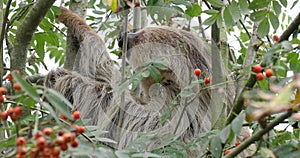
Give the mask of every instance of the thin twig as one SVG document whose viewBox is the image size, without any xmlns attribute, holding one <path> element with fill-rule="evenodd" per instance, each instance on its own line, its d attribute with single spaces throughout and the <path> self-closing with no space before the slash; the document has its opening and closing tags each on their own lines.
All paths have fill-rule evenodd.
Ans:
<svg viewBox="0 0 300 158">
<path fill-rule="evenodd" d="M 127 37 L 128 31 L 127 33 L 128 27 L 128 16 L 129 10 L 125 10 L 127 11 L 124 11 L 124 34 L 123 38 L 122 55 L 122 69 L 121 67 L 122 82 L 120 83 L 124 83 L 126 80 L 125 68 L 126 66 L 126 57 L 127 51 L 128 35 Z M 125 104 L 125 91 L 123 91 L 121 95 L 121 102 L 120 106 L 119 111 L 118 128 L 119 126 L 117 133 L 119 137 L 119 141 L 121 137 L 121 133 L 124 115 L 125 111 L 124 112 Z"/>
</svg>

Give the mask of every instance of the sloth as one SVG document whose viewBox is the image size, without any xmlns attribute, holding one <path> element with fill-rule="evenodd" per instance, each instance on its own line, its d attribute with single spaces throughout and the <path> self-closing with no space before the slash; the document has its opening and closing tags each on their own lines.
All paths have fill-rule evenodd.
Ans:
<svg viewBox="0 0 300 158">
<path fill-rule="evenodd" d="M 211 117 L 210 104 L 211 96 L 209 88 L 202 88 L 206 85 L 192 83 L 198 79 L 193 74 L 193 69 L 198 68 L 202 70 L 205 75 L 209 76 L 211 72 L 210 52 L 205 48 L 205 43 L 193 33 L 165 26 L 161 27 L 147 27 L 134 34 L 129 33 L 127 58 L 130 66 L 134 72 L 140 71 L 144 66 L 145 62 L 160 60 L 168 68 L 159 71 L 162 78 L 161 82 L 157 82 L 149 76 L 142 79 L 139 87 L 142 97 L 140 95 L 133 93 L 128 89 L 124 90 L 126 100 L 122 101 L 119 89 L 121 83 L 121 75 L 119 71 L 115 66 L 106 49 L 104 41 L 99 37 L 95 31 L 90 28 L 82 18 L 65 8 L 61 7 L 61 15 L 57 16 L 57 19 L 68 27 L 81 44 L 77 56 L 76 71 L 71 71 L 63 69 L 51 70 L 45 78 L 45 86 L 56 90 L 66 97 L 73 104 L 74 108 L 80 111 L 82 118 L 89 119 L 88 123 L 108 132 L 105 136 L 116 141 L 117 144 L 109 143 L 108 145 L 115 148 L 120 149 L 126 148 L 130 143 L 139 137 L 139 133 L 147 132 L 157 136 L 162 136 L 170 134 L 174 134 L 176 139 L 180 140 L 185 144 L 200 133 L 209 131 L 211 127 Z M 170 114 L 166 122 L 161 122 L 161 118 L 169 109 Z M 183 95 L 186 92 L 197 95 Z M 125 114 L 120 116 L 120 108 Z M 156 146 L 160 142 L 156 142 L 152 145 Z"/>
</svg>

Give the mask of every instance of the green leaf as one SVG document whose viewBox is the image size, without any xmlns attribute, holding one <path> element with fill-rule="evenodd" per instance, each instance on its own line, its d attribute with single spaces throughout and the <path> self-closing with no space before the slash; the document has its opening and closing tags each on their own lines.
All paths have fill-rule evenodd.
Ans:
<svg viewBox="0 0 300 158">
<path fill-rule="evenodd" d="M 168 119 L 169 119 L 171 115 L 171 111 L 168 109 L 167 109 L 160 118 L 160 122 L 162 126 Z"/>
<path fill-rule="evenodd" d="M 237 2 L 236 2 L 233 0 L 231 4 L 227 7 L 229 7 L 229 10 L 232 16 L 233 21 L 236 22 L 241 18 L 241 13 L 238 6 Z"/>
<path fill-rule="evenodd" d="M 179 5 L 183 5 L 187 7 L 192 7 L 192 5 L 189 1 L 183 0 L 172 0 L 171 2 L 174 4 Z"/>
<path fill-rule="evenodd" d="M 221 8 L 225 5 L 221 2 L 223 1 L 217 0 L 207 0 L 212 6 L 217 8 Z"/>
<path fill-rule="evenodd" d="M 197 17 L 201 14 L 202 10 L 200 6 L 196 3 L 192 3 L 192 7 L 186 8 L 188 9 L 184 12 L 191 17 Z"/>
<path fill-rule="evenodd" d="M 131 157 L 150 157 L 159 158 L 162 156 L 152 153 L 144 152 L 146 153 L 140 153 L 132 154 Z"/>
<path fill-rule="evenodd" d="M 37 37 L 36 40 L 36 52 L 40 58 L 44 59 L 45 52 L 44 47 L 45 49 L 45 40 L 44 42 L 43 38 L 41 38 Z"/>
<path fill-rule="evenodd" d="M 117 91 L 119 94 L 126 90 L 130 84 L 130 83 L 131 82 L 127 81 L 123 83 L 118 87 Z"/>
<path fill-rule="evenodd" d="M 244 114 L 246 113 L 242 111 L 232 122 L 231 124 L 232 128 L 232 129 L 236 135 L 239 135 L 241 130 L 243 126 L 243 123 L 245 119 L 246 114 Z"/>
<path fill-rule="evenodd" d="M 147 70 L 146 70 L 142 72 L 142 77 L 145 78 L 150 76 L 150 72 Z"/>
<path fill-rule="evenodd" d="M 211 141 L 210 146 L 210 150 L 213 156 L 214 157 L 218 158 L 221 157 L 222 153 L 222 146 L 220 137 L 217 135 L 218 136 L 214 136 Z"/>
<path fill-rule="evenodd" d="M 266 36 L 267 35 L 268 35 L 270 29 L 270 25 L 268 19 L 269 18 L 265 18 L 262 22 L 261 21 L 258 27 L 258 31 L 256 32 L 258 32 L 258 36 L 262 38 Z"/>
<path fill-rule="evenodd" d="M 265 18 L 268 13 L 268 11 L 264 10 L 259 10 L 261 11 L 254 12 L 250 15 L 250 19 L 256 22 L 261 20 Z"/>
<path fill-rule="evenodd" d="M 41 105 L 49 111 L 51 115 L 56 121 L 59 125 L 60 123 L 59 117 L 58 117 L 56 112 L 54 110 L 51 105 L 50 105 L 46 102 L 42 102 Z"/>
<path fill-rule="evenodd" d="M 230 12 L 229 7 L 226 7 L 224 10 L 223 15 L 226 27 L 230 28 L 231 27 L 235 24 L 234 23 L 232 16 Z"/>
<path fill-rule="evenodd" d="M 280 0 L 281 4 L 285 7 L 287 7 L 287 0 Z"/>
<path fill-rule="evenodd" d="M 220 11 L 212 9 L 208 9 L 210 10 L 206 10 L 202 12 L 205 13 L 209 15 L 214 15 L 219 13 Z"/>
<path fill-rule="evenodd" d="M 275 33 L 278 28 L 279 26 L 279 23 L 278 16 L 274 16 L 276 15 L 272 12 L 269 12 L 269 18 L 271 23 Z"/>
<path fill-rule="evenodd" d="M 183 98 L 189 97 L 193 95 L 194 93 L 186 90 L 182 90 L 179 95 Z"/>
<path fill-rule="evenodd" d="M 289 64 L 290 70 L 298 72 L 300 72 L 300 68 L 299 55 L 298 53 L 289 53 L 287 57 Z"/>
<path fill-rule="evenodd" d="M 220 14 L 215 14 L 205 20 L 203 23 L 203 25 L 211 25 L 215 23 L 218 18 L 219 18 Z"/>
<path fill-rule="evenodd" d="M 117 144 L 117 142 L 113 140 L 108 138 L 96 137 L 96 141 L 97 140 L 101 142 L 105 142 L 110 143 Z"/>
<path fill-rule="evenodd" d="M 253 10 L 262 8 L 266 7 L 270 4 L 271 0 L 253 0 L 249 5 L 249 9 Z"/>
<path fill-rule="evenodd" d="M 167 65 L 161 61 L 155 61 L 151 63 L 153 66 L 160 70 L 168 70 L 169 69 Z"/>
<path fill-rule="evenodd" d="M 242 14 L 245 14 L 249 12 L 249 8 L 248 10 L 249 5 L 247 1 L 248 0 L 239 0 L 239 2 L 238 0 L 239 4 L 240 12 L 241 10 Z"/>
<path fill-rule="evenodd" d="M 15 73 L 12 73 L 12 75 L 15 81 L 20 84 L 20 85 L 22 89 L 23 90 L 28 93 L 29 96 L 36 100 L 38 100 L 40 98 L 38 93 L 37 93 L 36 89 L 27 82 L 24 80 L 23 80 L 21 76 Z"/>
<path fill-rule="evenodd" d="M 281 5 L 277 2 L 279 1 L 272 1 L 273 5 L 273 8 L 277 16 L 278 15 L 281 13 Z"/>
<path fill-rule="evenodd" d="M 57 109 L 64 114 L 70 119 L 72 118 L 72 116 L 66 105 L 60 98 L 61 97 L 58 97 L 50 93 L 47 92 L 46 91 L 45 96 L 47 99 L 51 104 L 51 105 Z"/>
<path fill-rule="evenodd" d="M 223 143 L 227 143 L 226 142 L 231 132 L 231 125 L 226 126 L 223 130 L 222 128 L 222 131 L 220 133 L 221 142 Z"/>
<path fill-rule="evenodd" d="M 147 68 L 150 73 L 150 75 L 152 78 L 153 79 L 157 82 L 160 82 L 162 80 L 162 76 L 159 70 L 157 69 L 153 66 L 148 66 Z"/>
</svg>

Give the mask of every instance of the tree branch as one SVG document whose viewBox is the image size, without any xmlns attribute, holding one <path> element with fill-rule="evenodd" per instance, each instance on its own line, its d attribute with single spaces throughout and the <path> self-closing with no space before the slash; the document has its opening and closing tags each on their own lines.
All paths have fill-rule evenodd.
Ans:
<svg viewBox="0 0 300 158">
<path fill-rule="evenodd" d="M 288 40 L 289 37 L 296 29 L 297 31 L 300 24 L 300 12 L 296 17 L 290 24 L 287 28 L 282 34 L 280 37 L 280 41 L 279 42 L 286 40 Z"/>
<path fill-rule="evenodd" d="M 5 34 L 7 30 L 6 31 L 6 26 L 8 18 L 9 11 L 11 4 L 12 0 L 9 0 L 7 3 L 5 12 L 4 17 L 1 12 L 1 15 L 0 13 L 1 18 L 3 18 L 2 21 L 1 29 L 0 42 L 0 86 L 2 86 L 2 77 L 4 72 L 3 55 L 3 43 Z M 3 0 L 1 3 L 1 10 L 3 7 Z"/>
<path fill-rule="evenodd" d="M 33 6 L 18 28 L 17 30 L 16 37 L 14 43 L 14 47 L 13 51 L 11 55 L 11 69 L 17 69 L 24 73 L 25 73 L 26 60 L 27 54 L 27 48 L 29 45 L 33 36 L 33 35 L 37 28 L 39 24 L 55 1 L 56 0 L 45 0 L 47 1 L 38 0 Z"/>
<path fill-rule="evenodd" d="M 277 125 L 283 121 L 287 118 L 290 117 L 293 112 L 294 111 L 288 111 L 288 112 L 284 114 L 277 118 L 266 126 L 266 128 L 262 129 L 256 133 L 254 134 L 249 138 L 244 141 L 238 146 L 233 149 L 229 154 L 224 157 L 225 158 L 230 158 L 234 157 L 244 150 L 245 149 L 250 145 L 256 141 L 263 137 L 263 135 L 270 131 L 272 129 Z"/>
</svg>

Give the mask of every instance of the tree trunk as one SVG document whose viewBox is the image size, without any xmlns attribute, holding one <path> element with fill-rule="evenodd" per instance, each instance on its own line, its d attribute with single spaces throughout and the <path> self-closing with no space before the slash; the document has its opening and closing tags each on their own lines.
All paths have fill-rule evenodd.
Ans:
<svg viewBox="0 0 300 158">
<path fill-rule="evenodd" d="M 25 70 L 27 54 L 27 48 L 30 43 L 34 33 L 36 30 L 39 24 L 55 1 L 56 0 L 39 0 L 33 5 L 31 9 L 22 22 L 18 27 L 14 43 L 14 48 L 11 55 L 11 70 L 15 69 L 19 70 L 23 73 L 25 74 Z"/>
<path fill-rule="evenodd" d="M 226 39 L 226 33 L 224 34 L 225 31 L 220 29 L 225 29 L 227 28 L 221 26 L 217 27 L 217 22 L 215 22 L 212 26 L 211 30 L 212 44 L 211 48 L 212 52 L 212 59 L 213 63 L 212 68 L 212 85 L 216 85 L 219 84 L 217 87 L 212 89 L 212 98 L 211 103 L 212 111 L 211 109 L 212 115 L 212 128 L 215 129 L 221 129 L 225 126 L 226 120 L 226 108 L 227 106 L 225 98 L 226 93 L 227 89 L 225 84 L 220 84 L 226 81 L 224 74 L 226 70 L 223 63 L 224 61 L 223 57 L 225 56 L 221 54 L 227 54 L 228 52 L 225 46 L 220 42 L 221 33 L 222 31 L 222 35 L 223 41 L 225 37 Z M 220 11 L 223 9 L 221 8 L 214 8 Z"/>
</svg>

